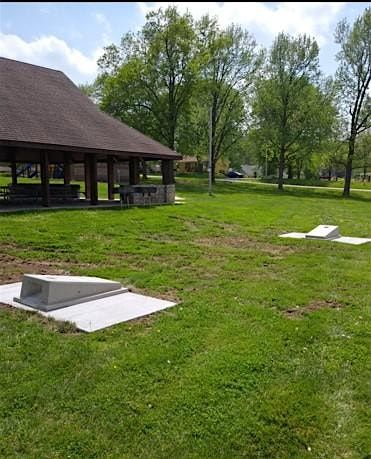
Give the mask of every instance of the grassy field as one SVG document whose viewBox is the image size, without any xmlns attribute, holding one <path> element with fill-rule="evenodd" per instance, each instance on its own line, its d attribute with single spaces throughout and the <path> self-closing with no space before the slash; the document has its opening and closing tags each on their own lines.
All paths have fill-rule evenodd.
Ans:
<svg viewBox="0 0 371 459">
<path fill-rule="evenodd" d="M 340 179 L 336 181 L 334 180 L 329 181 L 324 179 L 320 180 L 290 179 L 285 179 L 284 182 L 287 185 L 294 185 L 324 187 L 338 188 L 342 190 L 344 186 L 344 180 Z M 351 189 L 367 190 L 371 190 L 371 182 L 364 181 L 358 180 L 353 179 L 351 183 Z M 254 181 L 258 180 L 264 183 L 272 183 L 277 184 L 277 180 L 257 179 L 246 179 L 250 181 Z"/>
<path fill-rule="evenodd" d="M 334 188 L 338 188 L 340 193 L 345 185 L 343 179 L 339 179 L 338 181 L 318 180 L 307 180 L 285 179 L 285 186 L 293 185 L 297 185 L 313 187 L 313 186 L 327 188 L 327 187 Z M 207 181 L 207 173 L 198 173 L 192 174 L 188 173 L 179 175 L 178 178 L 182 180 L 189 181 L 190 178 L 192 180 Z M 352 180 L 351 185 L 351 189 L 362 190 L 371 190 L 371 182 L 364 182 L 357 180 Z M 273 186 L 278 183 L 274 180 L 258 179 L 250 178 L 246 178 L 241 180 L 242 182 L 255 183 L 269 183 Z M 107 199 L 107 184 L 102 182 L 98 184 L 98 192 L 101 199 Z M 10 176 L 0 175 L 0 186 L 8 185 L 11 181 Z M 17 180 L 21 183 L 36 183 L 39 179 L 30 179 L 21 177 Z M 161 182 L 161 176 L 157 174 L 155 175 L 151 175 L 147 182 Z M 80 186 L 81 191 L 84 191 L 85 187 L 84 182 L 73 181 L 72 183 L 81 185 Z M 63 183 L 63 179 L 51 179 L 49 183 Z M 219 175 L 217 179 L 225 179 L 225 176 Z"/>
<path fill-rule="evenodd" d="M 352 198 L 344 200 L 335 191 L 292 189 L 279 193 L 269 187 L 247 184 L 217 183 L 214 196 L 208 196 L 206 181 L 182 178 L 177 180 L 178 194 L 185 199 L 185 205 L 109 210 L 45 211 L 0 215 L 0 283 L 18 281 L 24 272 L 94 275 L 117 280 L 136 291 L 179 302 L 179 306 L 152 316 L 91 334 L 77 333 L 72 327 L 44 320 L 37 315 L 5 307 L 0 308 L 0 457 L 34 458 L 202 458 L 206 457 L 297 458 L 364 458 L 370 455 L 370 365 L 371 245 L 353 246 L 310 240 L 302 241 L 277 238 L 281 232 L 309 230 L 319 223 L 338 224 L 343 235 L 371 236 L 371 193 L 353 193 Z"/>
</svg>

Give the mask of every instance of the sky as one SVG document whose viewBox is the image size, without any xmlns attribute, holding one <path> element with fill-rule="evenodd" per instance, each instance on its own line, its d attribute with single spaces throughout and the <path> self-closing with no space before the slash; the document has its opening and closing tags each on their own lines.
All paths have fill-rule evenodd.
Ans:
<svg viewBox="0 0 371 459">
<path fill-rule="evenodd" d="M 334 33 L 337 23 L 345 17 L 351 24 L 371 2 L 188 2 L 86 2 L 82 3 L 42 2 L 1 2 L 0 7 L 0 56 L 6 57 L 63 71 L 76 84 L 93 82 L 97 74 L 97 59 L 102 55 L 104 47 L 112 43 L 119 44 L 120 39 L 127 31 L 138 31 L 145 22 L 145 16 L 149 11 L 170 5 L 177 5 L 180 11 L 184 12 L 188 9 L 196 19 L 207 13 L 218 18 L 220 25 L 225 26 L 233 22 L 239 24 L 253 35 L 259 45 L 269 48 L 277 34 L 282 31 L 295 35 L 305 33 L 315 37 L 320 47 L 320 64 L 324 73 L 330 75 L 335 72 L 337 65 L 335 58 L 338 48 L 334 41 Z"/>
</svg>

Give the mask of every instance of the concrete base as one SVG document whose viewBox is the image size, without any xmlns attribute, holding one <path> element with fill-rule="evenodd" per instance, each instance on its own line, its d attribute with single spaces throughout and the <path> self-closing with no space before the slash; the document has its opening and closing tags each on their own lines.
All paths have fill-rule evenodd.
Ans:
<svg viewBox="0 0 371 459">
<path fill-rule="evenodd" d="M 308 237 L 308 235 L 320 227 L 317 227 L 309 233 L 303 233 L 295 232 L 287 233 L 279 235 L 279 237 L 287 238 L 300 239 L 309 239 L 326 240 L 348 244 L 355 245 L 360 245 L 369 242 L 371 242 L 371 238 L 344 237 L 339 235 L 336 237 L 314 237 L 312 236 Z M 321 234 L 320 230 L 319 232 L 315 232 L 315 235 L 324 235 L 324 230 Z M 330 231 L 330 235 L 336 233 L 336 229 L 335 232 Z M 337 227 L 327 227 L 328 228 L 339 228 Z M 322 226 L 324 225 L 319 225 Z"/>
<path fill-rule="evenodd" d="M 43 316 L 52 318 L 56 320 L 71 322 L 80 330 L 88 332 L 93 332 L 117 324 L 148 315 L 153 313 L 176 305 L 176 303 L 136 294 L 129 292 L 120 293 L 116 295 L 105 298 L 98 299 L 50 311 L 41 311 L 14 301 L 14 297 L 19 297 L 21 293 L 22 283 L 14 283 L 0 286 L 0 302 L 17 308 L 35 312 L 36 311 Z"/>
<path fill-rule="evenodd" d="M 72 305 L 126 292 L 128 289 L 123 289 L 121 283 L 95 277 L 77 276 L 45 275 L 35 275 L 25 274 L 23 278 L 20 297 L 15 297 L 13 301 L 44 311 L 48 311 Z"/>
<path fill-rule="evenodd" d="M 347 237 L 343 236 L 332 240 L 335 242 L 346 243 L 346 244 L 359 245 L 369 242 L 371 242 L 371 238 L 363 238 L 351 237 Z"/>
<path fill-rule="evenodd" d="M 279 237 L 288 238 L 301 239 L 305 239 L 306 237 L 306 233 L 292 232 L 291 233 L 287 233 L 279 235 Z"/>
</svg>

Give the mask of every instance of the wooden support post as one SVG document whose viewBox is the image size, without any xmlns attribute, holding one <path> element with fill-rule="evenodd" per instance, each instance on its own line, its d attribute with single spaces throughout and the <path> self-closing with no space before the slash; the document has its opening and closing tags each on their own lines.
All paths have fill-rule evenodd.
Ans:
<svg viewBox="0 0 371 459">
<path fill-rule="evenodd" d="M 12 184 L 15 185 L 17 184 L 17 165 L 15 160 L 13 160 L 11 164 L 11 170 L 12 180 Z"/>
<path fill-rule="evenodd" d="M 139 158 L 133 158 L 129 159 L 129 184 L 132 185 L 137 185 L 140 183 L 140 179 L 139 168 L 140 162 Z"/>
<path fill-rule="evenodd" d="M 97 159 L 96 154 L 90 154 L 89 156 L 90 168 L 90 192 L 91 194 L 90 199 L 91 205 L 97 205 L 98 203 L 98 193 L 97 172 Z"/>
<path fill-rule="evenodd" d="M 65 153 L 64 162 L 64 185 L 69 185 L 71 181 L 71 159 L 67 153 Z"/>
<path fill-rule="evenodd" d="M 174 173 L 174 169 L 173 160 L 162 160 L 162 183 L 165 185 L 175 184 Z"/>
<path fill-rule="evenodd" d="M 85 198 L 86 200 L 90 200 L 91 198 L 91 184 L 90 165 L 89 156 L 87 155 L 85 155 L 84 171 L 85 179 Z"/>
<path fill-rule="evenodd" d="M 113 193 L 114 185 L 114 160 L 113 156 L 109 155 L 107 157 L 107 178 L 108 196 L 108 200 L 113 200 L 114 198 L 114 191 Z"/>
<path fill-rule="evenodd" d="M 41 177 L 42 199 L 42 205 L 46 207 L 49 207 L 50 203 L 50 199 L 49 178 L 49 158 L 48 151 L 45 150 L 40 152 L 40 161 Z"/>
</svg>

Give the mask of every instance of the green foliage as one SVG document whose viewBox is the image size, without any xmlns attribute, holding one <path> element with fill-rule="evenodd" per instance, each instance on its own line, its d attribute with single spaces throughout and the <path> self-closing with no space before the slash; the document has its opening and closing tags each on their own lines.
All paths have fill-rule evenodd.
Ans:
<svg viewBox="0 0 371 459">
<path fill-rule="evenodd" d="M 238 26 L 233 25 L 221 30 L 215 21 L 206 16 L 198 22 L 198 32 L 202 59 L 200 83 L 201 87 L 199 102 L 203 106 L 204 133 L 208 132 L 206 121 L 211 122 L 211 151 L 213 171 L 217 160 L 223 156 L 233 155 L 233 147 L 238 147 L 237 143 L 241 140 L 247 128 L 247 115 L 246 104 L 253 84 L 257 77 L 263 61 L 263 53 L 258 51 L 256 43 L 252 36 Z M 203 135 L 203 141 L 207 146 L 207 137 Z M 208 110 L 212 111 L 208 117 Z"/>
<path fill-rule="evenodd" d="M 206 15 L 196 22 L 188 12 L 182 15 L 174 5 L 148 14 L 144 26 L 137 32 L 124 35 L 120 44 L 108 46 L 99 61 L 100 73 L 96 83 L 95 98 L 99 97 L 103 109 L 125 122 L 183 154 L 203 159 L 208 158 L 209 142 L 209 127 L 211 123 L 211 143 L 212 171 L 214 176 L 217 159 L 226 158 L 236 167 L 254 158 L 271 176 L 279 170 L 279 187 L 282 188 L 284 170 L 291 176 L 316 178 L 323 167 L 339 171 L 355 169 L 349 162 L 354 155 L 355 136 L 369 127 L 371 107 L 371 100 L 367 90 L 370 80 L 370 8 L 357 20 L 352 28 L 343 20 L 337 28 L 336 39 L 341 47 L 338 57 L 340 65 L 335 82 L 321 78 L 318 57 L 319 50 L 316 41 L 305 35 L 294 37 L 281 32 L 276 38 L 268 54 L 258 48 L 254 39 L 248 32 L 233 24 L 223 29 L 215 19 Z M 352 145 L 351 157 L 344 154 L 344 134 L 350 124 L 349 141 Z M 338 112 L 348 113 L 350 108 L 351 117 L 339 119 Z M 342 97 L 335 99 L 336 90 Z"/>
<path fill-rule="evenodd" d="M 349 145 L 346 166 L 346 178 L 344 186 L 344 196 L 348 196 L 349 194 L 353 165 L 353 160 L 355 153 L 355 144 L 357 136 L 361 133 L 371 128 L 371 97 L 369 92 L 371 77 L 371 8 L 367 7 L 361 16 L 356 19 L 352 28 L 345 19 L 339 23 L 335 35 L 336 41 L 341 47 L 340 51 L 337 56 L 339 63 L 339 67 L 336 75 L 339 88 L 339 102 L 343 109 L 344 115 L 348 122 L 347 138 Z"/>
<path fill-rule="evenodd" d="M 318 47 L 315 41 L 304 35 L 294 38 L 281 32 L 272 46 L 266 71 L 266 77 L 259 82 L 256 89 L 252 110 L 255 127 L 251 134 L 256 146 L 256 152 L 261 164 L 267 160 L 279 166 L 279 187 L 282 188 L 284 168 L 295 168 L 299 176 L 304 168 L 308 167 L 311 155 L 331 133 L 336 113 L 332 103 L 332 94 L 330 82 L 323 82 L 320 86 L 318 63 Z"/>
<path fill-rule="evenodd" d="M 209 108 L 212 107 L 212 146 L 213 166 L 220 157 L 229 155 L 238 150 L 238 144 L 246 130 L 246 109 L 247 97 L 263 60 L 262 52 L 257 51 L 256 44 L 250 34 L 233 25 L 224 30 L 220 29 L 216 21 L 205 16 L 196 25 L 189 14 L 180 15 L 175 7 L 169 7 L 164 11 L 160 9 L 147 15 L 147 22 L 137 34 L 129 33 L 124 36 L 119 47 L 112 45 L 107 47 L 99 62 L 101 73 L 98 79 L 102 108 L 129 124 L 185 154 L 205 156 L 208 149 L 208 136 Z"/>
<path fill-rule="evenodd" d="M 108 47 L 99 62 L 101 74 L 98 80 L 100 88 L 102 108 L 127 123 L 163 142 L 173 149 L 176 145 L 176 141 L 179 118 L 186 108 L 194 81 L 197 68 L 193 21 L 192 17 L 188 14 L 182 15 L 173 7 L 169 7 L 165 10 L 160 9 L 147 15 L 145 25 L 137 34 L 129 33 L 124 36 L 119 47 L 112 45 Z"/>
<path fill-rule="evenodd" d="M 362 175 L 363 175 L 363 179 L 366 179 L 366 175 L 371 169 L 371 132 L 364 132 L 358 136 L 355 149 L 355 154 L 353 164 L 353 170 L 357 168 Z"/>
<path fill-rule="evenodd" d="M 78 86 L 81 91 L 87 96 L 95 103 L 98 103 L 99 101 L 98 89 L 96 84 L 94 81 L 93 83 L 89 83 L 81 84 Z"/>
</svg>

